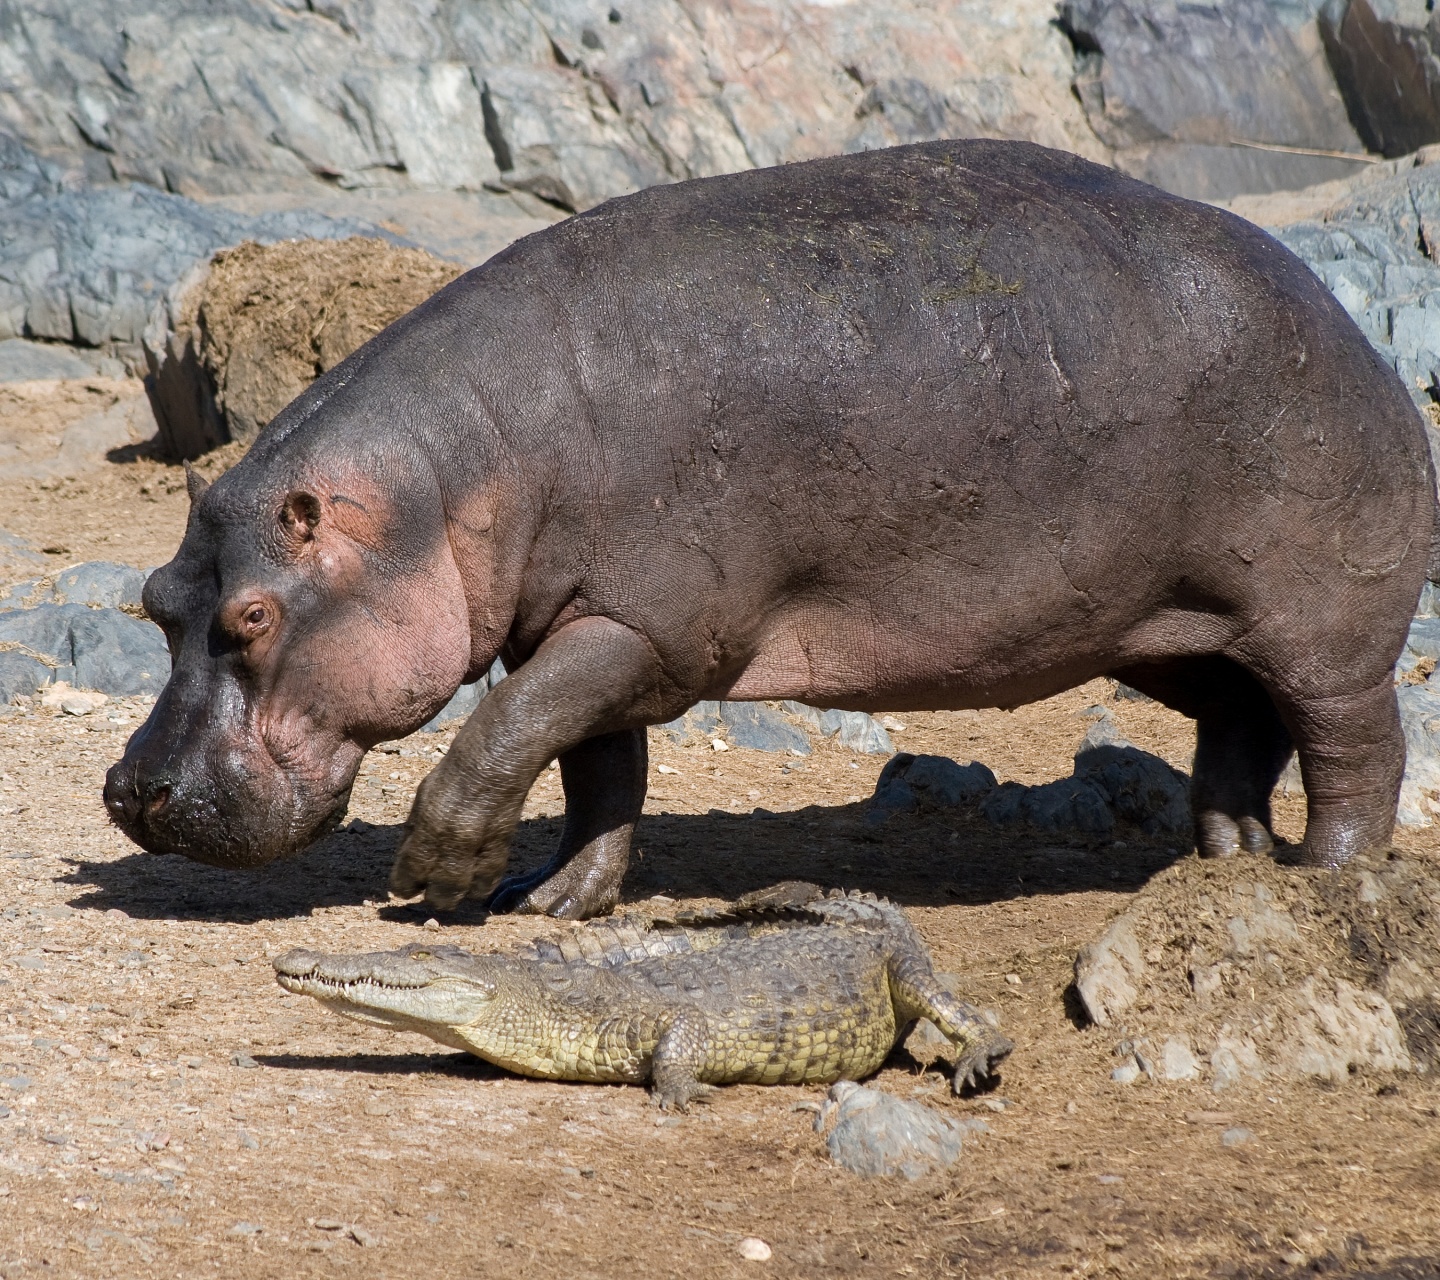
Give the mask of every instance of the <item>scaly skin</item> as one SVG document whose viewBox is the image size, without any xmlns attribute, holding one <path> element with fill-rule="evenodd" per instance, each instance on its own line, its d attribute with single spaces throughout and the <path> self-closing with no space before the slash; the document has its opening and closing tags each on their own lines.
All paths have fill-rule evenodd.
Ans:
<svg viewBox="0 0 1440 1280">
<path fill-rule="evenodd" d="M 723 913 L 670 927 L 627 919 L 582 928 L 560 943 L 537 941 L 517 955 L 471 955 L 455 947 L 414 944 L 386 954 L 330 955 L 294 950 L 275 961 L 278 980 L 287 990 L 313 996 L 344 1016 L 427 1035 L 520 1074 L 538 1078 L 616 1083 L 650 1083 L 658 1105 L 682 1109 L 720 1083 L 799 1084 L 863 1078 L 877 1070 L 914 1020 L 926 1017 L 957 1046 L 954 1089 L 990 1074 L 1013 1047 L 974 1008 L 951 995 L 935 978 L 925 947 L 899 909 L 867 897 L 821 896 L 808 886 L 781 886 Z"/>
</svg>

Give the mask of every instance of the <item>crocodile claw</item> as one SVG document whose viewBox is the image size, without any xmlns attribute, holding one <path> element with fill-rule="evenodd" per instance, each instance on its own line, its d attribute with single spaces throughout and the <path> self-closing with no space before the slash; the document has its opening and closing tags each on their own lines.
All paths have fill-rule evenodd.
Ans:
<svg viewBox="0 0 1440 1280">
<path fill-rule="evenodd" d="M 957 1060 L 952 1079 L 952 1091 L 959 1096 L 964 1088 L 977 1088 L 982 1081 L 996 1075 L 1000 1063 L 1012 1052 L 1015 1044 L 996 1030 L 988 1029 L 975 1038 Z"/>
</svg>

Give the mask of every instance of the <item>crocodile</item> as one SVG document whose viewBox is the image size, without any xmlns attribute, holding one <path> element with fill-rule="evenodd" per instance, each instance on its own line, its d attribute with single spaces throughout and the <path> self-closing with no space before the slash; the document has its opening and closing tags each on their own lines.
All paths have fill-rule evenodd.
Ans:
<svg viewBox="0 0 1440 1280">
<path fill-rule="evenodd" d="M 873 896 L 788 881 L 717 909 L 654 919 L 631 916 L 588 924 L 559 939 L 538 939 L 510 954 L 472 954 L 449 944 L 413 943 L 393 951 L 339 955 L 292 949 L 273 962 L 284 989 L 314 997 L 339 1014 L 373 1024 L 419 1033 L 527 1077 L 593 1082 L 649 1084 L 656 1105 L 683 1111 L 725 1083 L 800 1084 L 862 1079 L 876 1071 L 917 1019 L 926 1018 L 957 1048 L 951 1082 L 956 1093 L 992 1075 L 1014 1046 L 981 1011 L 954 996 L 934 975 L 928 950 L 901 909 Z"/>
</svg>

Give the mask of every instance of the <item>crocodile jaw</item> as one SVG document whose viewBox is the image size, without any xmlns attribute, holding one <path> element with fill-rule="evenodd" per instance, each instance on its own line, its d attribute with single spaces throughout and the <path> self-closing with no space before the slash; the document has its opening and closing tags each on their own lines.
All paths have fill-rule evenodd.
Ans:
<svg viewBox="0 0 1440 1280">
<path fill-rule="evenodd" d="M 430 963 L 431 954 L 416 946 L 403 951 L 365 955 L 328 955 L 295 949 L 274 960 L 277 982 L 287 991 L 314 997 L 337 1014 L 368 1023 L 422 1034 L 453 1048 L 469 1050 L 471 1046 L 454 1030 L 482 1019 L 491 1004 L 496 987 L 479 976 L 442 971 L 452 966 Z M 405 953 L 420 950 L 420 958 Z"/>
</svg>

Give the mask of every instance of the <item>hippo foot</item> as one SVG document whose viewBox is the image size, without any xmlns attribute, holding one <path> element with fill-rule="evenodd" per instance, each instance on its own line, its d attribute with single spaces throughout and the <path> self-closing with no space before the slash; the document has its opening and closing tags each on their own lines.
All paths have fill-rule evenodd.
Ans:
<svg viewBox="0 0 1440 1280">
<path fill-rule="evenodd" d="M 1201 856 L 1211 858 L 1230 858 L 1242 852 L 1257 855 L 1272 852 L 1275 847 L 1274 838 L 1264 824 L 1252 817 L 1242 817 L 1237 820 L 1216 810 L 1207 810 L 1198 815 L 1196 826 L 1196 842 Z"/>
<path fill-rule="evenodd" d="M 624 863 L 614 869 L 580 854 L 566 862 L 554 861 L 533 872 L 504 877 L 486 903 L 487 908 L 494 913 L 544 914 L 563 919 L 581 920 L 609 913 L 619 900 L 620 887 L 625 871 Z"/>
</svg>

